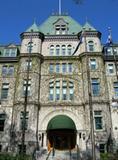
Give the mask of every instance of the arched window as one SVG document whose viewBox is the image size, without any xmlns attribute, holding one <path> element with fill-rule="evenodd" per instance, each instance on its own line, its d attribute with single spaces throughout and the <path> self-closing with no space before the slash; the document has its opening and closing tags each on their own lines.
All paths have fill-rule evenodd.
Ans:
<svg viewBox="0 0 118 160">
<path fill-rule="evenodd" d="M 62 55 L 65 56 L 66 52 L 66 46 L 64 45 L 62 45 Z"/>
<path fill-rule="evenodd" d="M 58 45 L 56 45 L 56 56 L 59 56 L 60 54 L 60 46 Z"/>
<path fill-rule="evenodd" d="M 91 52 L 95 51 L 94 50 L 94 42 L 93 41 L 89 41 L 88 44 L 88 50 Z"/>
<path fill-rule="evenodd" d="M 51 56 L 54 55 L 54 45 L 51 45 L 50 48 L 50 54 Z"/>
<path fill-rule="evenodd" d="M 67 54 L 70 55 L 72 54 L 72 47 L 73 46 L 69 45 L 67 47 Z"/>
</svg>

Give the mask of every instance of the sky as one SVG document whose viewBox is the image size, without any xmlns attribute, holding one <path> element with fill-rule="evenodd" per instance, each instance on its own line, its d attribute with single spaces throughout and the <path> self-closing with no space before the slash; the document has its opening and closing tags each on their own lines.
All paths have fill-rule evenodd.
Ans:
<svg viewBox="0 0 118 160">
<path fill-rule="evenodd" d="M 5 45 L 12 43 L 18 44 L 21 42 L 20 38 L 20 34 L 25 31 L 28 27 L 32 25 L 34 21 L 34 19 L 38 26 L 39 25 L 45 21 L 48 17 L 54 13 L 58 12 L 59 0 L 0 0 L 0 44 Z M 80 4 L 76 4 L 74 0 L 62 0 L 62 13 L 66 13 L 82 25 L 86 22 L 86 19 L 95 28 L 102 33 L 102 43 L 106 43 L 108 35 L 108 27 L 111 27 L 112 31 L 112 38 L 114 43 L 118 42 L 118 0 L 85 0 Z"/>
</svg>

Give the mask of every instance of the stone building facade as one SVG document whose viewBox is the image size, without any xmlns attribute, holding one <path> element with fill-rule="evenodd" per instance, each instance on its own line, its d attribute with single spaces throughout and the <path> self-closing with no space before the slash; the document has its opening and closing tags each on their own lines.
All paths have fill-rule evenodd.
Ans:
<svg viewBox="0 0 118 160">
<path fill-rule="evenodd" d="M 106 152 L 109 148 L 109 144 L 111 144 L 111 140 L 114 140 L 116 147 L 118 139 L 118 122 L 117 124 L 118 114 L 117 99 L 118 95 L 117 68 L 114 57 L 114 53 L 118 55 L 118 45 L 111 46 L 106 49 L 101 43 L 101 33 L 87 22 L 82 26 L 68 15 L 51 15 L 44 23 L 39 26 L 35 23 L 19 36 L 21 36 L 21 44 L 18 45 L 12 44 L 0 46 L 0 95 L 1 99 L 0 110 L 0 151 L 12 151 L 20 152 L 22 144 L 22 136 L 25 125 L 25 149 L 27 153 L 31 153 L 36 148 L 37 144 L 42 148 L 49 150 L 53 147 L 64 150 L 65 149 L 72 149 L 78 146 L 80 151 L 86 151 L 91 145 L 91 125 L 94 129 L 95 146 L 99 145 L 101 152 Z M 91 117 L 91 110 L 92 108 L 93 124 L 90 123 Z M 115 101 L 115 108 L 112 107 Z M 24 106 L 26 110 L 25 113 Z"/>
</svg>

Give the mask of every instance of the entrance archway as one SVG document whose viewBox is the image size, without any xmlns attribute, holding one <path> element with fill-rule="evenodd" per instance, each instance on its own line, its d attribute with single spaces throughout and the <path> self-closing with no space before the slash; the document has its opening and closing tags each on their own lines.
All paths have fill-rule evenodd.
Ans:
<svg viewBox="0 0 118 160">
<path fill-rule="evenodd" d="M 48 147 L 48 149 L 53 148 L 61 150 L 71 149 L 75 148 L 76 142 L 76 127 L 73 121 L 70 117 L 63 115 L 59 115 L 57 116 L 56 116 L 49 121 L 47 128 Z"/>
</svg>

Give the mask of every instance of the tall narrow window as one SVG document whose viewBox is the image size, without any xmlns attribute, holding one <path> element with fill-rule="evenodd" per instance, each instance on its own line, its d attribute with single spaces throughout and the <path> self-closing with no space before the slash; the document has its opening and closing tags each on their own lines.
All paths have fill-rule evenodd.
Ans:
<svg viewBox="0 0 118 160">
<path fill-rule="evenodd" d="M 8 97 L 9 84 L 10 83 L 3 83 L 2 86 L 1 95 L 1 99 L 7 99 Z"/>
<path fill-rule="evenodd" d="M 114 65 L 115 64 L 112 63 L 108 64 L 107 68 L 108 66 L 108 73 L 112 74 L 113 72 L 114 74 Z"/>
<path fill-rule="evenodd" d="M 65 56 L 66 54 L 66 46 L 64 45 L 62 45 L 62 55 Z"/>
<path fill-rule="evenodd" d="M 72 73 L 73 68 L 72 63 L 68 63 L 68 72 L 71 73 Z"/>
<path fill-rule="evenodd" d="M 57 36 L 59 33 L 60 35 L 60 25 L 56 25 L 56 27 L 55 28 Z"/>
<path fill-rule="evenodd" d="M 56 100 L 60 100 L 60 81 L 56 81 L 56 98 L 55 96 Z"/>
<path fill-rule="evenodd" d="M 114 82 L 114 91 L 115 97 L 118 97 L 118 82 Z"/>
<path fill-rule="evenodd" d="M 94 78 L 92 80 L 92 92 L 93 96 L 99 96 L 100 92 L 100 85 L 98 79 Z"/>
<path fill-rule="evenodd" d="M 5 113 L 1 113 L 0 116 L 0 131 L 4 131 L 5 119 L 6 116 Z"/>
<path fill-rule="evenodd" d="M 26 131 L 28 128 L 28 122 L 29 116 L 29 112 L 24 113 L 23 110 L 20 114 L 20 128 L 22 131 L 24 127 Z M 24 116 L 25 116 L 25 122 L 24 120 Z M 24 115 L 25 113 L 26 115 Z"/>
<path fill-rule="evenodd" d="M 95 51 L 94 50 L 94 42 L 93 41 L 89 41 L 88 44 L 88 50 L 91 52 Z"/>
<path fill-rule="evenodd" d="M 74 87 L 73 82 L 69 82 L 69 99 L 72 100 L 73 100 L 74 96 Z"/>
<path fill-rule="evenodd" d="M 102 111 L 94 111 L 94 115 L 95 123 L 95 128 L 96 130 L 100 130 L 103 129 L 102 120 Z"/>
<path fill-rule="evenodd" d="M 5 57 L 9 57 L 10 55 L 10 49 L 5 49 L 5 54 L 4 52 Z"/>
<path fill-rule="evenodd" d="M 23 94 L 25 97 L 26 93 L 28 97 L 29 96 L 31 95 L 31 79 L 28 80 L 28 87 L 27 84 L 27 80 L 25 78 L 23 86 Z M 26 91 L 26 85 L 27 87 L 27 94 Z"/>
<path fill-rule="evenodd" d="M 56 56 L 59 56 L 60 54 L 60 46 L 58 45 L 56 45 Z"/>
<path fill-rule="evenodd" d="M 60 64 L 58 63 L 56 63 L 56 73 L 59 73 L 60 71 Z"/>
<path fill-rule="evenodd" d="M 2 69 L 2 74 L 3 76 L 7 75 L 8 66 L 3 66 Z"/>
<path fill-rule="evenodd" d="M 67 82 L 65 81 L 63 81 L 62 88 L 62 100 L 67 100 Z"/>
<path fill-rule="evenodd" d="M 67 29 L 66 25 L 61 25 L 61 34 L 66 34 Z"/>
<path fill-rule="evenodd" d="M 96 63 L 96 59 L 90 59 L 90 66 L 91 70 L 95 70 L 97 67 Z"/>
<path fill-rule="evenodd" d="M 54 82 L 50 82 L 49 85 L 49 100 L 54 100 Z"/>
<path fill-rule="evenodd" d="M 67 47 L 67 54 L 70 55 L 72 54 L 72 47 L 73 46 L 69 45 Z"/>
<path fill-rule="evenodd" d="M 14 74 L 14 66 L 9 66 L 8 71 L 8 75 L 10 75 L 10 76 Z"/>
<path fill-rule="evenodd" d="M 50 48 L 50 56 L 54 55 L 54 45 L 51 45 Z"/>
<path fill-rule="evenodd" d="M 33 49 L 33 42 L 29 42 L 27 48 L 28 53 L 31 53 Z"/>
<path fill-rule="evenodd" d="M 62 73 L 66 73 L 67 71 L 67 64 L 66 63 L 62 63 Z"/>
<path fill-rule="evenodd" d="M 26 70 L 29 70 L 27 69 L 31 70 L 32 66 L 32 60 L 26 60 Z M 28 67 L 29 67 L 29 68 L 28 69 Z"/>
<path fill-rule="evenodd" d="M 49 72 L 52 73 L 54 72 L 54 64 L 52 63 L 50 63 L 49 68 Z"/>
</svg>

